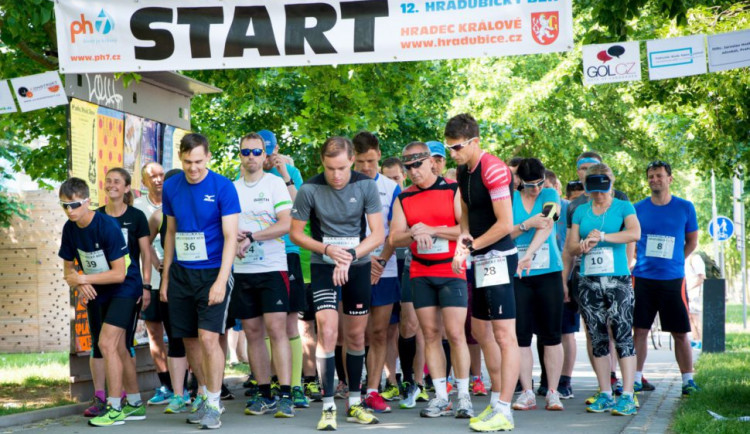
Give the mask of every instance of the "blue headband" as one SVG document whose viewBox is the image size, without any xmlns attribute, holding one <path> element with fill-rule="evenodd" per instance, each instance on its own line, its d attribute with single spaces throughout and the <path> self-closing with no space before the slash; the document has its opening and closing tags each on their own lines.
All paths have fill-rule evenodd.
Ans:
<svg viewBox="0 0 750 434">
<path fill-rule="evenodd" d="M 595 164 L 599 164 L 602 162 L 601 161 L 595 158 L 587 157 L 588 158 L 583 158 L 578 161 L 577 164 L 577 168 L 580 168 L 582 164 L 587 164 L 591 163 Z"/>
</svg>

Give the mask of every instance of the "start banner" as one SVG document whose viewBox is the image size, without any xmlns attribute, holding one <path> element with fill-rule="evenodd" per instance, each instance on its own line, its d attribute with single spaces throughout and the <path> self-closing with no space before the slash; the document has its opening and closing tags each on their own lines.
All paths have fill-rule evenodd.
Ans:
<svg viewBox="0 0 750 434">
<path fill-rule="evenodd" d="M 160 0 L 57 0 L 55 4 L 60 71 L 66 73 L 125 72 L 168 70 L 220 69 L 388 62 L 514 55 L 570 51 L 573 47 L 572 0 L 362 0 L 350 1 L 320 0 L 228 0 L 217 2 L 194 0 L 167 2 Z"/>
</svg>

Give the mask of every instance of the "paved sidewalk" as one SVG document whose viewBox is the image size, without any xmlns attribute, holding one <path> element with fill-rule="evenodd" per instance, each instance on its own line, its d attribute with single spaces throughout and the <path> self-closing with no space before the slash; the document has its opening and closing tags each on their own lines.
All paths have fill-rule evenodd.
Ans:
<svg viewBox="0 0 750 434">
<path fill-rule="evenodd" d="M 577 334 L 578 352 L 573 379 L 575 398 L 564 402 L 565 412 L 549 412 L 544 410 L 544 398 L 537 397 L 538 410 L 514 413 L 516 428 L 513 432 L 526 433 L 554 432 L 567 433 L 595 432 L 599 434 L 612 433 L 665 432 L 670 422 L 673 410 L 679 399 L 681 388 L 680 376 L 672 352 L 668 348 L 668 335 L 662 334 L 663 349 L 656 350 L 650 345 L 645 377 L 656 386 L 656 391 L 638 394 L 641 408 L 637 416 L 627 417 L 612 416 L 608 413 L 592 414 L 585 411 L 584 399 L 596 392 L 596 382 L 585 353 L 585 340 L 581 331 Z M 242 390 L 236 390 L 237 400 L 223 402 L 228 411 L 221 417 L 223 425 L 219 433 L 245 433 L 249 431 L 270 432 L 277 430 L 284 433 L 299 429 L 303 432 L 313 432 L 320 416 L 321 403 L 313 403 L 309 409 L 298 410 L 294 419 L 274 419 L 271 415 L 259 416 L 245 416 L 243 412 L 245 402 Z M 412 410 L 399 410 L 397 401 L 392 403 L 393 413 L 378 415 L 381 424 L 367 426 L 345 423 L 345 402 L 337 399 L 339 431 L 350 432 L 357 430 L 397 430 L 413 434 L 469 432 L 468 421 L 451 418 L 429 419 L 420 418 L 418 414 L 423 404 Z M 110 428 L 114 433 L 189 433 L 197 431 L 197 426 L 185 424 L 185 415 L 165 415 L 161 407 L 149 407 L 147 420 L 128 422 L 124 425 Z M 87 419 L 81 416 L 71 416 L 28 425 L 2 429 L 4 433 L 38 433 L 61 434 L 91 432 L 94 428 L 87 425 Z M 476 414 L 488 404 L 488 397 L 474 397 L 474 407 Z M 539 377 L 539 368 L 536 364 L 534 374 L 535 384 Z"/>
</svg>

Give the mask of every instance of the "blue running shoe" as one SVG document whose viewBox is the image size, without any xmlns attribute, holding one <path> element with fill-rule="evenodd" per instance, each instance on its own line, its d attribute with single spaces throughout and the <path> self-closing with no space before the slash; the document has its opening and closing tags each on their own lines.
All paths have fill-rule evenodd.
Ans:
<svg viewBox="0 0 750 434">
<path fill-rule="evenodd" d="M 162 387 L 157 388 L 155 393 L 153 397 L 148 400 L 148 405 L 168 405 L 174 393 L 165 386 L 160 386 Z"/>
<path fill-rule="evenodd" d="M 700 389 L 694 381 L 693 379 L 690 379 L 687 383 L 682 386 L 682 395 L 689 395 L 695 392 L 701 391 L 700 390 Z"/>
<path fill-rule="evenodd" d="M 594 402 L 586 407 L 587 412 L 600 413 L 604 412 L 609 411 L 614 407 L 615 403 L 614 399 L 606 394 L 600 392 L 596 397 Z"/>
<path fill-rule="evenodd" d="M 624 416 L 635 415 L 637 411 L 636 405 L 632 395 L 628 394 L 622 394 L 617 400 L 616 404 L 611 410 L 612 415 L 619 415 Z"/>
</svg>

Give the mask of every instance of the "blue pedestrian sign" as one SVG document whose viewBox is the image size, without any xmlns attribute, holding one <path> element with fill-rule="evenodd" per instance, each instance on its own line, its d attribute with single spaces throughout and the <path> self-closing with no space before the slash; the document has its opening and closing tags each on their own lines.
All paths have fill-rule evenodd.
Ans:
<svg viewBox="0 0 750 434">
<path fill-rule="evenodd" d="M 711 237 L 717 241 L 724 241 L 728 239 L 733 235 L 734 229 L 734 225 L 731 219 L 725 216 L 717 216 L 709 225 L 709 232 Z"/>
</svg>

